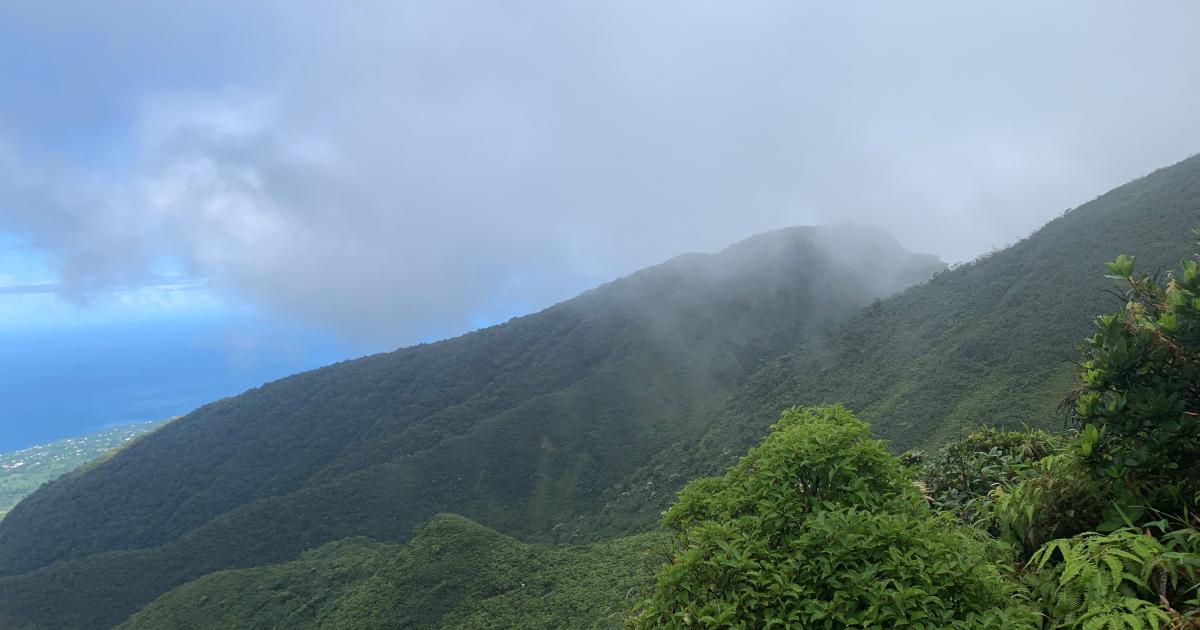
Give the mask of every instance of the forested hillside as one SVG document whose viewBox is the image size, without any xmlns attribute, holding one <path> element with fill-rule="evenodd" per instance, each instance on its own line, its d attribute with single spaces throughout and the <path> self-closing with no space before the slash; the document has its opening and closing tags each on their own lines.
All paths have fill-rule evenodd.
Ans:
<svg viewBox="0 0 1200 630">
<path fill-rule="evenodd" d="M 0 622 L 39 627 L 99 627 L 119 622 L 168 588 L 212 571 L 291 560 L 304 550 L 353 535 L 403 542 L 434 513 L 453 511 L 510 534 L 531 538 L 547 535 L 592 505 L 600 494 L 673 442 L 696 438 L 706 418 L 741 388 L 745 376 L 805 338 L 830 329 L 873 300 L 927 278 L 943 266 L 932 257 L 912 255 L 880 231 L 844 227 L 786 229 L 746 240 L 716 255 L 687 255 L 596 289 L 542 312 L 461 337 L 344 363 L 277 381 L 237 397 L 213 403 L 169 425 L 96 467 L 49 484 L 17 506 L 0 526 L 0 601 Z"/>
<path fill-rule="evenodd" d="M 215 573 L 181 586 L 162 596 L 119 627 L 126 630 L 219 630 L 229 628 L 430 628 L 441 627 L 522 630 L 528 628 L 620 628 L 632 604 L 648 593 L 655 568 L 662 563 L 667 545 L 665 534 L 646 534 L 578 547 L 548 547 L 524 544 L 458 516 L 442 514 L 436 517 L 403 546 L 351 539 L 327 544 L 285 564 Z"/>
<path fill-rule="evenodd" d="M 863 423 L 841 405 L 787 409 L 771 427 L 770 434 L 722 476 L 692 479 L 660 521 L 672 535 L 671 559 L 658 571 L 654 593 L 631 611 L 630 627 L 648 630 L 660 628 L 949 628 L 965 630 L 1194 630 L 1200 627 L 1200 380 L 1200 240 L 1193 252 L 1162 276 L 1140 270 L 1137 255 L 1120 254 L 1103 266 L 1120 301 L 1096 317 L 1081 347 L 1075 385 L 1063 395 L 1068 432 L 979 430 L 932 453 L 889 454 Z"/>
<path fill-rule="evenodd" d="M 663 555 L 646 553 L 647 535 L 559 551 L 558 559 L 453 516 L 440 516 L 403 549 L 357 541 L 332 544 L 287 565 L 209 575 L 161 597 L 131 620 L 132 627 L 515 627 L 598 627 L 623 621 L 635 628 L 747 627 L 1028 629 L 1193 630 L 1200 625 L 1200 521 L 1195 517 L 1200 489 L 1200 390 L 1200 255 L 1188 258 L 1163 278 L 1136 272 L 1136 257 L 1122 255 L 1104 265 L 1124 298 L 1119 310 L 1096 317 L 1066 406 L 1072 432 L 981 430 L 932 453 L 889 454 L 863 423 L 841 405 L 787 409 L 763 439 L 722 476 L 693 479 L 661 518 Z M 657 565 L 655 585 L 649 590 L 646 572 Z"/>
<path fill-rule="evenodd" d="M 1075 381 L 1078 346 L 1091 327 L 1094 315 L 1119 305 L 1122 300 L 1102 274 L 1104 263 L 1123 253 L 1138 252 L 1140 269 L 1164 273 L 1193 251 L 1191 228 L 1200 225 L 1200 155 L 1115 189 L 1066 213 L 1014 245 L 947 272 L 890 299 L 877 301 L 836 329 L 801 342 L 796 349 L 766 363 L 750 377 L 729 404 L 709 417 L 704 437 L 675 444 L 622 484 L 609 490 L 599 510 L 575 526 L 582 531 L 610 535 L 649 528 L 672 494 L 690 478 L 717 473 L 763 436 L 780 411 L 794 405 L 845 404 L 871 423 L 875 434 L 887 440 L 894 451 L 934 447 L 982 425 L 1063 429 L 1063 418 L 1056 408 Z"/>
<path fill-rule="evenodd" d="M 154 429 L 164 421 L 156 421 L 110 428 L 88 435 L 70 438 L 7 453 L 0 454 L 0 520 L 16 504 L 43 484 L 110 453 L 137 437 Z"/>
<path fill-rule="evenodd" d="M 117 624 L 165 591 L 214 571 L 296 560 L 301 551 L 361 535 L 389 544 L 406 541 L 437 512 L 455 512 L 500 532 L 530 541 L 580 542 L 650 529 L 677 489 L 691 479 L 719 472 L 763 437 L 782 410 L 797 404 L 843 403 L 860 413 L 893 450 L 935 446 L 981 424 L 1063 427 L 1055 408 L 1074 384 L 1076 347 L 1093 328 L 1092 317 L 1122 303 L 1099 271 L 1118 254 L 1137 252 L 1140 270 L 1168 269 L 1193 252 L 1190 228 L 1200 224 L 1200 156 L 1133 181 L 1073 210 L 1013 246 L 947 272 L 889 299 L 884 296 L 941 268 L 931 258 L 909 255 L 885 235 L 853 228 L 783 230 L 750 239 L 714 256 L 688 255 L 624 278 L 545 311 L 463 337 L 345 363 L 300 375 L 209 405 L 132 445 L 108 461 L 45 486 L 14 509 L 0 529 L 0 627 L 89 627 Z M 295 580 L 315 562 L 372 548 L 373 543 L 342 543 L 290 564 L 201 580 L 169 597 L 183 607 L 200 605 L 197 584 L 221 593 L 242 577 L 282 572 L 299 593 L 310 587 L 315 612 L 332 615 L 343 609 L 338 592 L 355 593 L 360 575 L 336 576 L 330 593 Z M 864 524 L 861 514 L 836 514 L 852 527 L 887 526 L 903 538 L 906 522 Z M 145 615 L 171 615 L 174 605 L 147 610 Z M 417 552 L 389 547 L 386 556 Z"/>
<path fill-rule="evenodd" d="M 722 476 L 692 479 L 660 519 L 659 554 L 647 553 L 650 536 L 616 539 L 586 548 L 533 549 L 453 516 L 441 515 L 403 549 L 357 541 L 333 544 L 286 565 L 209 575 L 161 597 L 131 620 L 132 627 L 520 627 L 602 627 L 623 621 L 631 628 L 938 628 L 1012 630 L 1194 630 L 1200 626 L 1200 424 L 1200 253 L 1186 258 L 1164 276 L 1137 271 L 1137 257 L 1123 254 L 1104 264 L 1108 279 L 1123 298 L 1116 309 L 1097 316 L 1080 352 L 1081 362 L 1063 408 L 1072 431 L 1056 435 L 1045 431 L 984 428 L 930 453 L 890 454 L 864 423 L 840 405 L 787 409 L 770 428 L 770 433 Z M 648 570 L 657 575 L 649 589 Z"/>
</svg>

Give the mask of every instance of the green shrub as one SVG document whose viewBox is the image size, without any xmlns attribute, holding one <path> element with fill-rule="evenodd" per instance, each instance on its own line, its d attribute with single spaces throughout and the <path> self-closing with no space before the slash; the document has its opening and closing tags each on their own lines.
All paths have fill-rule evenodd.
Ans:
<svg viewBox="0 0 1200 630">
<path fill-rule="evenodd" d="M 1127 284 L 1122 311 L 1096 317 L 1096 333 L 1087 340 L 1080 389 L 1072 396 L 1070 408 L 1075 423 L 1081 428 L 1081 450 L 1097 475 L 1157 495 L 1154 501 L 1184 499 L 1194 507 L 1200 468 L 1200 267 L 1195 260 L 1182 260 L 1180 270 L 1167 273 L 1165 280 L 1134 272 L 1135 258 L 1123 255 L 1106 265 L 1110 277 Z M 1162 497 L 1161 488 L 1167 488 L 1167 497 Z"/>
<path fill-rule="evenodd" d="M 1166 274 L 1165 280 L 1134 274 L 1135 258 L 1123 255 L 1106 264 L 1109 276 L 1127 284 L 1122 311 L 1096 317 L 1097 331 L 1085 343 L 1080 386 L 1068 399 L 1068 410 L 1079 431 L 1066 448 L 1040 461 L 1018 483 L 994 491 L 990 514 L 1003 536 L 1032 552 L 1028 574 L 1050 627 L 1095 629 L 1194 628 L 1199 607 L 1200 536 L 1192 519 L 1200 490 L 1200 268 L 1194 260 L 1183 260 L 1180 271 Z M 1154 519 L 1163 514 L 1184 514 L 1180 519 Z"/>
<path fill-rule="evenodd" d="M 1038 461 L 1062 449 L 1065 439 L 1040 430 L 1014 431 L 984 427 L 942 447 L 934 455 L 921 458 L 916 474 L 924 489 L 932 507 L 955 515 L 967 523 L 975 522 L 988 513 L 994 490 L 998 487 L 1011 484 L 1030 475 Z"/>
<path fill-rule="evenodd" d="M 692 524 L 708 521 L 724 521 L 745 517 L 752 519 L 756 530 L 778 542 L 780 538 L 796 534 L 804 516 L 814 511 L 850 505 L 868 509 L 902 506 L 912 509 L 919 501 L 919 492 L 900 462 L 887 452 L 882 442 L 870 438 L 868 425 L 840 406 L 801 409 L 793 408 L 784 411 L 760 446 L 753 448 L 722 478 L 704 478 L 691 482 L 679 493 L 677 502 L 664 514 L 663 524 L 677 534 L 679 547 L 687 547 Z"/>
<path fill-rule="evenodd" d="M 665 536 L 660 532 L 577 546 L 526 544 L 455 514 L 438 514 L 403 546 L 357 538 L 329 543 L 285 563 L 213 573 L 169 591 L 124 622 L 117 630 L 225 630 L 231 628 L 285 628 L 289 630 L 347 630 L 385 628 L 523 629 L 532 628 L 618 628 L 633 598 L 651 587 Z M 0 620 L 0 629 L 12 627 Z"/>
<path fill-rule="evenodd" d="M 1087 532 L 1071 538 L 1051 541 L 1033 555 L 1030 565 L 1036 568 L 1036 578 L 1049 621 L 1056 628 L 1104 628 L 1113 630 L 1170 627 L 1189 627 L 1197 604 L 1196 587 L 1200 555 L 1196 554 L 1196 530 L 1188 528 L 1173 531 L 1160 539 L 1134 528 L 1122 528 L 1108 534 Z M 1185 609 L 1184 613 L 1177 612 L 1176 607 Z"/>
<path fill-rule="evenodd" d="M 1022 558 L 1026 558 L 1050 540 L 1066 537 L 1097 528 L 1106 518 L 1106 514 L 1118 514 L 1112 487 L 1099 483 L 1091 476 L 1087 467 L 1073 450 L 1065 449 L 1036 462 L 1012 483 L 995 486 L 986 500 L 986 509 L 979 515 L 978 524 L 1016 548 Z"/>
<path fill-rule="evenodd" d="M 675 532 L 672 562 L 659 571 L 656 593 L 636 611 L 630 625 L 639 628 L 679 627 L 946 628 L 1035 628 L 1033 612 L 1010 597 L 1018 586 L 1004 574 L 1007 552 L 951 519 L 930 514 L 902 464 L 869 436 L 867 426 L 841 407 L 787 410 L 761 445 L 753 449 L 722 478 L 701 479 L 681 491 L 678 503 L 664 514 L 663 524 Z"/>
</svg>

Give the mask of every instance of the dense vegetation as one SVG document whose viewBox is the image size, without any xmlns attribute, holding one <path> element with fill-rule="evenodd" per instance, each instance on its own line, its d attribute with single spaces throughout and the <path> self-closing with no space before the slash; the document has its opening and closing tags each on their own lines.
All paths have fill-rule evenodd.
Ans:
<svg viewBox="0 0 1200 630">
<path fill-rule="evenodd" d="M 848 228 L 790 229 L 755 237 L 715 255 L 688 255 L 598 288 L 548 310 L 458 338 L 352 361 L 292 377 L 199 409 L 83 474 L 48 484 L 25 500 L 0 525 L 0 586 L 0 618 L 47 627 L 97 627 L 119 622 L 166 589 L 213 571 L 291 560 L 304 550 L 353 535 L 400 543 L 437 512 L 455 512 L 501 531 L 531 539 L 561 531 L 611 486 L 671 443 L 696 437 L 710 411 L 724 403 L 755 368 L 803 338 L 831 328 L 872 300 L 925 278 L 942 267 L 934 258 L 907 253 L 884 233 Z M 887 263 L 885 275 L 858 263 L 870 255 Z"/>
<path fill-rule="evenodd" d="M 623 620 L 633 628 L 890 628 L 1180 630 L 1200 627 L 1200 519 L 1195 516 L 1200 490 L 1200 377 L 1200 255 L 1163 279 L 1134 275 L 1134 260 L 1123 256 L 1107 265 L 1112 277 L 1127 285 L 1121 311 L 1095 318 L 1096 332 L 1086 340 L 1078 387 L 1066 397 L 1075 432 L 1056 436 L 1041 430 L 981 429 L 927 454 L 917 451 L 892 456 L 860 420 L 841 406 L 786 409 L 761 444 L 753 448 L 722 476 L 696 479 L 686 486 L 660 520 L 668 540 L 645 535 L 582 547 L 531 547 L 455 516 L 441 515 L 404 547 L 353 540 L 333 543 L 288 564 L 209 575 L 164 595 L 124 625 L 129 628 L 302 627 L 609 627 Z M 646 591 L 655 566 L 658 578 L 647 599 L 631 607 L 630 597 Z M 669 562 L 654 553 L 667 543 Z"/>
<path fill-rule="evenodd" d="M 85 436 L 63 439 L 51 443 L 0 454 L 0 520 L 22 499 L 42 485 L 97 459 L 107 455 L 135 438 L 156 428 L 162 422 L 148 422 L 107 429 Z"/>
<path fill-rule="evenodd" d="M 302 374 L 199 410 L 78 475 L 48 484 L 17 506 L 0 529 L 0 627 L 90 627 L 117 624 L 168 589 L 216 571 L 275 562 L 286 564 L 200 579 L 147 609 L 144 624 L 233 588 L 279 603 L 257 583 L 283 570 L 293 604 L 273 608 L 279 619 L 316 619 L 349 611 L 372 572 L 335 577 L 329 594 L 298 576 L 337 566 L 343 552 L 401 566 L 423 547 L 397 547 L 437 512 L 456 512 L 509 535 L 574 542 L 646 529 L 687 480 L 719 472 L 758 441 L 788 405 L 846 402 L 893 448 L 932 447 L 982 423 L 1001 427 L 927 456 L 910 454 L 911 471 L 866 435 L 864 425 L 837 408 L 789 412 L 762 445 L 725 477 L 696 482 L 667 517 L 675 554 L 632 623 L 702 625 L 713 619 L 768 621 L 781 614 L 828 626 L 893 622 L 932 627 L 1033 623 L 1035 614 L 1049 627 L 1186 625 L 1195 606 L 1194 455 L 1194 385 L 1187 293 L 1194 266 L 1163 282 L 1128 275 L 1127 257 L 1109 267 L 1130 289 L 1118 302 L 1093 269 L 1122 251 L 1137 251 L 1141 269 L 1166 269 L 1191 251 L 1183 226 L 1200 224 L 1200 156 L 1140 179 L 1075 209 L 1020 243 L 888 299 L 871 301 L 932 271 L 932 261 L 908 255 L 889 240 L 851 230 L 788 230 L 748 240 L 716 256 L 684 256 L 534 315 L 463 337 Z M 1069 411 L 1077 433 L 1066 437 L 1010 430 L 1020 424 L 1057 429 L 1056 408 L 1078 373 L 1071 350 L 1112 304 L 1129 305 L 1098 328 Z M 466 600 L 490 601 L 498 592 L 434 576 L 375 602 L 399 615 L 440 589 L 466 588 Z M 774 464 L 800 475 L 822 469 L 834 490 L 822 496 L 814 477 L 796 487 L 771 483 Z M 357 535 L 385 542 L 342 543 L 296 560 L 301 551 Z M 876 555 L 886 547 L 912 550 L 879 566 Z M 882 581 L 929 604 L 918 606 L 877 585 Z M 781 559 L 826 558 L 851 571 Z M 503 552 L 495 576 L 520 574 Z M 926 506 L 908 480 L 914 474 L 930 493 Z M 620 598 L 613 592 L 595 592 L 600 610 Z M 548 599 L 579 590 L 559 579 Z M 714 560 L 752 563 L 757 575 Z M 824 608 L 810 604 L 827 596 L 846 604 Z M 704 596 L 710 578 L 731 586 Z M 871 473 L 840 476 L 832 464 Z M 810 438 L 829 448 L 804 450 Z"/>
<path fill-rule="evenodd" d="M 657 592 L 638 613 L 634 623 L 638 628 L 695 627 L 914 628 L 997 628 L 1032 627 L 1034 612 L 1010 597 L 1019 588 L 980 537 L 927 509 L 899 459 L 889 454 L 879 441 L 869 439 L 866 425 L 840 407 L 787 410 L 762 445 L 754 448 L 723 477 L 691 481 L 662 520 L 674 535 L 674 560 L 659 572 Z"/>
<path fill-rule="evenodd" d="M 1127 285 L 1121 311 L 1096 318 L 1096 332 L 1087 340 L 1079 387 L 1067 398 L 1076 433 L 1058 439 L 1038 430 L 1018 432 L 986 429 L 944 447 L 928 461 L 918 452 L 895 458 L 867 436 L 867 426 L 839 407 L 788 410 L 772 428 L 772 433 L 723 477 L 694 480 L 685 487 L 662 521 L 674 534 L 673 560 L 659 572 L 657 589 L 631 620 L 635 627 L 974 628 L 1077 628 L 1100 630 L 1200 627 L 1200 464 L 1200 254 L 1164 279 L 1134 274 L 1134 259 L 1123 255 L 1107 265 L 1111 277 Z M 921 472 L 916 484 L 902 461 Z"/>
<path fill-rule="evenodd" d="M 651 582 L 653 568 L 661 562 L 662 535 L 648 534 L 580 547 L 526 545 L 456 515 L 438 515 L 403 546 L 353 539 L 327 544 L 288 563 L 211 574 L 166 593 L 119 627 L 126 630 L 170 628 L 184 630 L 239 628 L 512 628 L 619 628 L 632 602 Z"/>
<path fill-rule="evenodd" d="M 1095 271 L 1122 253 L 1137 253 L 1140 268 L 1152 273 L 1174 267 L 1192 251 L 1190 227 L 1200 224 L 1200 155 L 1119 187 L 1066 213 L 1018 243 L 947 272 L 894 297 L 873 303 L 837 329 L 800 342 L 794 350 L 764 363 L 727 404 L 705 419 L 704 436 L 671 445 L 621 485 L 609 489 L 597 510 L 579 520 L 578 529 L 610 535 L 650 528 L 672 495 L 689 479 L 716 474 L 734 462 L 738 454 L 760 441 L 779 414 L 790 406 L 840 403 L 856 411 L 893 450 L 936 447 L 980 425 L 1013 428 L 1027 426 L 1058 431 L 1063 426 L 1058 404 L 1076 381 L 1078 357 L 1073 350 L 1090 329 L 1094 315 L 1118 305 L 1111 282 Z"/>
</svg>

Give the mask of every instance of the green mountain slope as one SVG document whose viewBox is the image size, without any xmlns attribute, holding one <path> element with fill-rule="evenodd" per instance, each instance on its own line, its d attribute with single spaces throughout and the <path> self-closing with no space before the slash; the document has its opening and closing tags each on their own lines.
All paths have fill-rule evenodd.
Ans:
<svg viewBox="0 0 1200 630">
<path fill-rule="evenodd" d="M 697 438 L 707 418 L 741 388 L 745 376 L 805 338 L 832 328 L 872 300 L 924 279 L 942 267 L 933 257 L 908 254 L 889 236 L 867 229 L 845 227 L 784 229 L 744 241 L 716 255 L 687 255 L 601 287 L 542 312 L 461 337 L 344 363 L 277 381 L 237 397 L 211 404 L 163 428 L 87 472 L 48 484 L 17 506 L 0 525 L 0 581 L 0 622 L 37 627 L 100 627 L 117 623 L 165 590 L 209 572 L 293 559 L 303 550 L 354 535 L 401 542 L 436 512 L 457 512 L 507 533 L 532 538 L 547 535 L 595 503 L 601 493 L 674 442 Z M 885 259 L 884 274 L 862 262 Z"/>
<path fill-rule="evenodd" d="M 773 417 L 780 406 L 821 400 L 840 401 L 857 409 L 897 449 L 934 446 L 982 423 L 1014 426 L 1023 423 L 1058 427 L 1055 408 L 1074 375 L 1077 346 L 1091 330 L 1093 316 L 1121 304 L 1103 275 L 1105 263 L 1122 253 L 1137 252 L 1142 269 L 1166 271 L 1193 252 L 1192 228 L 1200 226 L 1200 155 L 1120 187 L 1057 218 L 1027 238 L 976 263 L 937 276 L 931 282 L 869 308 L 833 333 L 815 338 L 758 372 L 731 409 L 753 410 L 756 417 Z"/>
<path fill-rule="evenodd" d="M 0 520 L 4 517 L 11 508 L 43 484 L 110 453 L 114 450 L 125 445 L 131 440 L 154 429 L 163 422 L 159 421 L 135 424 L 110 428 L 89 435 L 59 440 L 51 443 L 0 454 Z"/>
<path fill-rule="evenodd" d="M 1120 252 L 1137 252 L 1141 269 L 1170 267 L 1190 251 L 1190 228 L 1200 224 L 1200 156 L 1127 184 L 1073 210 L 1016 245 L 874 304 L 874 298 L 931 270 L 931 260 L 908 256 L 889 239 L 855 230 L 787 230 L 750 239 L 716 256 L 685 256 L 595 290 L 541 313 L 463 337 L 298 375 L 199 410 L 88 471 L 47 485 L 16 507 L 0 528 L 0 627 L 99 627 L 118 622 L 171 587 L 218 570 L 292 560 L 303 550 L 355 535 L 400 543 L 436 512 L 456 512 L 513 536 L 575 542 L 647 528 L 678 487 L 694 476 L 718 471 L 760 438 L 783 406 L 841 401 L 859 412 L 895 449 L 931 445 L 981 423 L 1056 425 L 1054 407 L 1071 382 L 1072 350 L 1088 331 L 1091 316 L 1114 305 L 1098 270 Z"/>
<path fill-rule="evenodd" d="M 583 546 L 541 546 L 524 544 L 458 516 L 442 514 L 437 516 L 403 546 L 379 543 L 360 538 L 329 543 L 288 563 L 210 574 L 164 594 L 119 627 L 124 630 L 159 629 L 198 630 L 234 628 L 514 628 L 617 628 L 636 597 L 645 595 L 666 548 L 665 534 L 647 534 Z"/>
<path fill-rule="evenodd" d="M 598 511 L 571 526 L 598 536 L 648 528 L 674 492 L 690 478 L 717 473 L 766 433 L 767 427 L 785 407 L 839 402 L 857 411 L 894 450 L 933 447 L 980 425 L 1063 427 L 1055 408 L 1076 382 L 1075 349 L 1092 330 L 1092 317 L 1120 305 L 1102 265 L 1122 253 L 1137 253 L 1139 270 L 1167 270 L 1193 252 L 1191 228 L 1200 226 L 1200 156 L 1195 156 L 1113 190 L 1064 214 L 1022 241 L 868 307 L 836 329 L 801 342 L 796 349 L 764 364 L 725 407 L 712 415 L 703 437 L 666 449 L 624 483 L 610 490 Z"/>
</svg>

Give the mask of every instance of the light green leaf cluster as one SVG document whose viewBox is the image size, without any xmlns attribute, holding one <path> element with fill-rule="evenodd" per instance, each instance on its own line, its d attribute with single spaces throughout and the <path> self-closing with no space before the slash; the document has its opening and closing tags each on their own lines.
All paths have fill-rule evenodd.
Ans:
<svg viewBox="0 0 1200 630">
<path fill-rule="evenodd" d="M 630 625 L 640 628 L 679 627 L 766 628 L 1036 628 L 1033 612 L 1011 596 L 1020 590 L 998 561 L 1004 551 L 953 520 L 930 513 L 906 469 L 870 436 L 868 426 L 840 407 L 787 410 L 767 438 L 722 478 L 695 481 L 681 492 L 678 503 L 664 514 L 664 525 L 675 532 L 673 560 L 659 572 L 656 592 L 636 613 Z"/>
<path fill-rule="evenodd" d="M 1166 485 L 1193 493 L 1199 488 L 1192 482 L 1200 475 L 1200 368 L 1200 270 L 1195 259 L 1183 259 L 1178 270 L 1168 273 L 1164 281 L 1148 274 L 1135 275 L 1135 257 L 1123 255 L 1105 265 L 1111 277 L 1125 284 L 1124 306 L 1119 312 L 1097 316 L 1095 333 L 1087 339 L 1080 386 L 1070 406 L 1075 422 L 1083 431 L 1081 450 L 1097 474 L 1129 484 L 1139 483 L 1151 489 Z"/>
<path fill-rule="evenodd" d="M 1043 582 L 1042 593 L 1049 621 L 1057 628 L 1082 628 L 1086 630 L 1140 630 L 1144 628 L 1184 627 L 1182 615 L 1170 607 L 1170 598 L 1181 590 L 1192 590 L 1186 584 L 1195 579 L 1194 566 L 1200 557 L 1185 551 L 1173 551 L 1169 545 L 1179 536 L 1179 531 L 1163 540 L 1133 528 L 1123 528 L 1108 534 L 1086 532 L 1071 538 L 1051 541 L 1036 552 L 1029 563 Z"/>
</svg>

